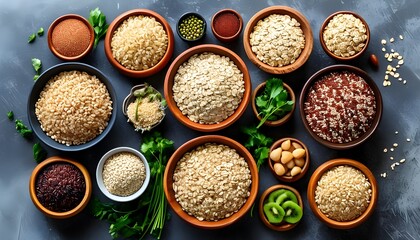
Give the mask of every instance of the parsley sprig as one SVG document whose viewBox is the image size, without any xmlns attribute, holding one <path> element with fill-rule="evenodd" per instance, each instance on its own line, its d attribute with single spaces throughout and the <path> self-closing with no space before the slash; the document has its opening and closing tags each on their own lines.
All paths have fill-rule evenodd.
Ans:
<svg viewBox="0 0 420 240">
<path fill-rule="evenodd" d="M 263 133 L 259 132 L 258 128 L 256 127 L 250 127 L 246 128 L 243 128 L 243 132 L 248 136 L 247 140 L 244 145 L 251 153 L 256 161 L 258 170 L 260 169 L 260 168 L 265 162 L 268 158 L 270 149 L 269 148 L 273 141 L 270 137 L 265 136 Z"/>
<path fill-rule="evenodd" d="M 100 39 L 105 36 L 106 33 L 109 26 L 106 22 L 106 16 L 98 9 L 100 8 L 94 8 L 96 9 L 90 11 L 90 15 L 88 19 L 88 21 L 94 29 L 95 36 L 94 43 L 94 47 L 95 49 Z"/>
</svg>

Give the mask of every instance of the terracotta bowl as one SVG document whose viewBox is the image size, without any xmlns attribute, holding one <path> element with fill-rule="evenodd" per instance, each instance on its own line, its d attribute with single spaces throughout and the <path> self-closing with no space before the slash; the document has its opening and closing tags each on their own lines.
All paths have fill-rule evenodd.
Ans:
<svg viewBox="0 0 420 240">
<path fill-rule="evenodd" d="M 165 169 L 163 184 L 164 184 L 164 191 L 167 199 L 172 209 L 179 217 L 193 226 L 205 229 L 218 229 L 226 227 L 236 222 L 245 215 L 252 206 L 256 198 L 258 192 L 259 178 L 257 167 L 253 157 L 245 147 L 236 141 L 226 137 L 218 135 L 207 135 L 205 136 L 197 137 L 185 143 L 175 151 L 169 160 Z M 238 154 L 246 160 L 250 170 L 252 183 L 251 184 L 250 195 L 244 205 L 239 210 L 239 211 L 227 218 L 222 219 L 218 221 L 200 221 L 195 217 L 190 215 L 185 212 L 175 198 L 175 193 L 173 187 L 173 174 L 178 161 L 183 157 L 185 153 L 186 153 L 206 143 L 214 143 L 226 145 L 236 150 Z"/>
<path fill-rule="evenodd" d="M 297 69 L 303 65 L 308 59 L 312 51 L 313 47 L 313 36 L 310 24 L 306 18 L 298 11 L 292 8 L 285 6 L 272 6 L 261 10 L 254 15 L 249 21 L 246 26 L 243 37 L 244 48 L 246 53 L 248 57 L 257 67 L 266 72 L 273 74 L 284 74 L 289 73 Z M 305 44 L 304 48 L 299 56 L 294 63 L 285 66 L 279 67 L 274 67 L 262 62 L 258 59 L 255 54 L 251 49 L 250 40 L 250 35 L 253 31 L 254 27 L 258 21 L 263 19 L 273 14 L 288 15 L 296 19 L 300 24 L 305 37 Z"/>
<path fill-rule="evenodd" d="M 378 198 L 378 188 L 376 180 L 374 176 L 370 170 L 366 166 L 359 162 L 354 160 L 343 158 L 338 158 L 326 162 L 318 167 L 312 175 L 309 182 L 307 192 L 307 196 L 310 207 L 314 214 L 323 222 L 328 226 L 333 228 L 340 229 L 347 229 L 354 228 L 366 221 L 373 212 L 376 206 Z M 318 207 L 315 201 L 315 192 L 318 182 L 324 173 L 330 169 L 337 166 L 341 166 L 345 165 L 353 167 L 359 170 L 366 176 L 370 183 L 372 192 L 370 203 L 364 213 L 362 213 L 359 217 L 355 219 L 350 221 L 342 222 L 330 219 L 324 214 L 321 211 Z"/>
<path fill-rule="evenodd" d="M 36 207 L 44 214 L 49 217 L 59 219 L 63 219 L 72 217 L 76 215 L 82 211 L 86 207 L 89 202 L 92 192 L 92 184 L 90 176 L 88 170 L 81 164 L 73 160 L 56 156 L 54 156 L 45 160 L 36 166 L 32 173 L 30 177 L 29 186 L 29 191 L 31 199 Z M 85 192 L 84 196 L 81 201 L 74 209 L 64 212 L 56 212 L 44 207 L 38 199 L 36 195 L 36 183 L 38 175 L 42 172 L 45 167 L 51 164 L 56 164 L 58 163 L 67 163 L 71 164 L 75 166 L 80 170 L 83 175 L 85 182 Z"/>
<path fill-rule="evenodd" d="M 95 33 L 93 28 L 85 18 L 79 15 L 75 14 L 68 14 L 60 17 L 53 21 L 49 28 L 47 37 L 48 39 L 48 45 L 52 53 L 57 57 L 62 60 L 67 61 L 77 61 L 81 59 L 91 52 L 92 48 L 93 49 Z M 87 47 L 83 52 L 78 55 L 74 56 L 69 56 L 65 55 L 58 50 L 57 49 L 54 45 L 52 39 L 53 33 L 58 24 L 59 24 L 64 21 L 71 19 L 72 19 L 81 21 L 88 29 L 90 34 L 90 38 L 89 43 Z M 71 30 L 69 30 L 70 34 Z"/>
<path fill-rule="evenodd" d="M 179 121 L 186 126 L 194 130 L 205 132 L 211 132 L 223 129 L 231 125 L 240 118 L 246 109 L 250 99 L 252 87 L 249 73 L 245 63 L 243 61 L 236 53 L 224 47 L 211 44 L 203 44 L 190 48 L 182 53 L 173 61 L 166 74 L 164 86 L 164 93 L 169 109 L 178 121 Z M 174 82 L 174 78 L 180 65 L 182 64 L 195 54 L 205 53 L 203 52 L 211 52 L 223 56 L 227 56 L 235 63 L 239 70 L 243 73 L 243 77 L 245 90 L 242 101 L 234 113 L 222 122 L 215 124 L 202 124 L 191 121 L 188 117 L 182 114 L 173 97 L 173 93 L 172 89 Z"/>
<path fill-rule="evenodd" d="M 289 95 L 289 99 L 293 101 L 294 101 L 293 107 L 292 110 L 280 119 L 273 121 L 266 121 L 262 124 L 267 126 L 274 127 L 280 126 L 282 125 L 291 119 L 295 110 L 296 104 L 296 98 L 293 90 L 290 86 L 283 82 L 283 86 L 287 91 Z M 259 113 L 257 109 L 256 102 L 256 98 L 264 89 L 266 85 L 266 82 L 262 82 L 264 83 L 259 84 L 253 92 L 252 95 L 251 101 L 252 107 L 254 114 L 258 119 L 260 122 L 262 118 L 258 113 Z"/>
<path fill-rule="evenodd" d="M 219 41 L 226 42 L 231 42 L 237 39 L 239 36 L 242 30 L 243 26 L 243 20 L 240 14 L 236 11 L 232 9 L 222 9 L 213 15 L 211 22 L 211 28 L 214 35 Z M 227 16 L 225 15 L 236 17 L 237 19 L 238 27 L 235 33 L 229 36 L 225 34 L 220 33 L 216 30 L 220 27 L 221 28 L 230 28 L 226 25 L 228 24 L 225 22 L 229 20 L 223 20 L 223 16 Z"/>
<path fill-rule="evenodd" d="M 366 21 L 359 15 L 353 12 L 349 11 L 339 11 L 330 15 L 323 23 L 320 29 L 319 36 L 320 42 L 322 47 L 327 54 L 331 57 L 337 60 L 342 61 L 352 60 L 357 58 L 361 56 L 366 50 L 368 47 L 370 40 L 370 32 L 369 27 Z M 367 37 L 365 45 L 362 49 L 362 50 L 355 54 L 351 56 L 347 57 L 343 57 L 335 54 L 328 49 L 325 42 L 323 34 L 324 30 L 333 17 L 334 17 L 339 14 L 351 14 L 355 16 L 356 18 L 360 19 L 362 23 L 366 26 L 366 33 Z"/>
<path fill-rule="evenodd" d="M 303 165 L 301 173 L 298 174 L 294 176 L 288 176 L 284 175 L 280 176 L 276 174 L 274 170 L 274 166 L 275 162 L 273 160 L 269 159 L 268 163 L 271 171 L 275 177 L 281 181 L 286 182 L 294 182 L 300 179 L 305 175 L 309 168 L 310 164 L 310 155 L 309 151 L 307 147 L 304 143 L 297 139 L 288 137 L 289 138 L 284 138 L 277 140 L 279 141 L 274 142 L 270 148 L 270 153 L 277 148 L 279 148 L 284 141 L 289 140 L 292 142 L 298 143 L 300 145 L 305 149 L 306 153 L 304 158 L 305 160 L 305 164 Z"/>
<path fill-rule="evenodd" d="M 150 76 L 155 74 L 162 70 L 167 64 L 170 60 L 173 53 L 174 47 L 174 38 L 172 30 L 170 26 L 166 20 L 162 16 L 155 12 L 147 9 L 134 9 L 123 13 L 114 19 L 109 26 L 105 37 L 104 44 L 105 52 L 106 56 L 111 64 L 116 68 L 123 74 L 130 77 L 137 78 L 141 78 Z M 137 16 L 140 15 L 153 17 L 160 23 L 161 23 L 168 37 L 168 44 L 166 52 L 162 58 L 157 64 L 150 68 L 145 70 L 131 70 L 125 67 L 118 62 L 113 56 L 111 48 L 111 43 L 112 37 L 114 33 L 117 29 L 125 20 L 131 16 Z"/>
<path fill-rule="evenodd" d="M 186 42 L 193 43 L 197 42 L 203 39 L 206 33 L 207 25 L 205 18 L 199 14 L 194 12 L 188 12 L 184 14 L 183 14 L 178 21 L 176 26 L 176 30 L 179 37 Z M 193 16 L 203 21 L 203 30 L 202 32 L 197 38 L 193 39 L 188 39 L 181 34 L 180 30 L 180 26 L 182 22 L 183 21 L 189 17 L 192 16 Z"/>
<path fill-rule="evenodd" d="M 295 188 L 285 185 L 278 184 L 280 185 L 275 185 L 270 187 L 264 191 L 260 198 L 259 204 L 258 209 L 259 207 L 259 215 L 262 222 L 269 228 L 276 231 L 287 231 L 292 229 L 300 222 L 298 222 L 294 224 L 284 222 L 277 225 L 275 224 L 270 223 L 267 219 L 264 213 L 263 207 L 265 203 L 266 200 L 270 194 L 271 193 L 279 189 L 286 189 L 292 191 L 296 196 L 297 197 L 299 206 L 304 210 L 304 207 L 302 198 L 300 194 Z"/>
<path fill-rule="evenodd" d="M 330 148 L 340 150 L 352 148 L 361 144 L 364 142 L 374 133 L 378 126 L 382 117 L 383 105 L 381 93 L 379 89 L 373 79 L 364 71 L 356 67 L 348 65 L 333 65 L 328 67 L 327 67 L 320 70 L 311 76 L 304 86 L 301 92 L 299 102 L 300 100 L 300 115 L 306 129 L 314 139 L 323 145 Z M 345 143 L 336 143 L 325 140 L 317 135 L 315 132 L 313 132 L 306 119 L 304 108 L 305 100 L 308 93 L 312 85 L 322 77 L 332 72 L 340 72 L 343 71 L 347 71 L 352 72 L 358 75 L 364 79 L 373 91 L 376 101 L 376 113 L 372 123 L 369 129 L 362 135 L 358 138 L 352 141 Z"/>
</svg>

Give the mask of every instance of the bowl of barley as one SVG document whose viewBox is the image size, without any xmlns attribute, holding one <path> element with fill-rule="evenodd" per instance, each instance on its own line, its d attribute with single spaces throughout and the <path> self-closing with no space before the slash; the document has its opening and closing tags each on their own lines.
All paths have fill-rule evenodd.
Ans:
<svg viewBox="0 0 420 240">
<path fill-rule="evenodd" d="M 174 47 L 174 38 L 172 29 L 166 20 L 162 16 L 155 12 L 147 9 L 134 9 L 123 13 L 114 19 L 109 26 L 105 38 L 104 43 L 105 53 L 110 63 L 123 74 L 135 78 L 141 78 L 150 76 L 162 70 L 168 63 L 173 53 Z"/>
<path fill-rule="evenodd" d="M 243 40 L 244 48 L 247 56 L 257 67 L 266 72 L 274 74 L 284 74 L 289 73 L 299 68 L 308 60 L 313 48 L 313 37 L 312 30 L 308 21 L 305 16 L 295 9 L 285 6 L 272 6 L 261 10 L 255 14 L 248 22 L 244 31 Z"/>
<path fill-rule="evenodd" d="M 372 214 L 376 206 L 378 198 L 378 189 L 376 179 L 370 170 L 363 164 L 355 160 L 343 158 L 339 158 L 330 160 L 319 166 L 312 175 L 309 182 L 307 192 L 307 196 L 310 207 L 314 214 L 323 222 L 330 227 L 338 229 L 349 229 L 357 227 L 368 219 Z"/>
<path fill-rule="evenodd" d="M 259 178 L 256 164 L 252 156 L 244 146 L 232 139 L 218 135 L 208 135 L 195 138 L 185 143 L 174 152 L 167 164 L 164 175 L 164 192 L 169 204 L 174 212 L 183 220 L 196 227 L 206 229 L 218 229 L 226 227 L 236 222 L 246 214 L 252 206 L 256 198 L 258 190 Z"/>
<path fill-rule="evenodd" d="M 367 49 L 370 39 L 370 31 L 367 22 L 359 15 L 350 11 L 338 11 L 327 17 L 320 28 L 319 37 L 321 45 L 325 52 L 331 57 L 337 60 L 341 60 L 343 61 L 356 59 L 362 55 Z"/>
<path fill-rule="evenodd" d="M 56 65 L 43 72 L 35 83 L 29 96 L 27 107 L 29 123 L 36 136 L 47 145 L 58 150 L 65 151 L 80 151 L 91 147 L 100 142 L 110 131 L 115 121 L 117 106 L 116 99 L 116 94 L 111 83 L 105 75 L 97 69 L 89 65 L 82 63 L 69 62 Z"/>
<path fill-rule="evenodd" d="M 164 92 L 168 107 L 177 120 L 186 126 L 197 131 L 210 132 L 221 130 L 231 125 L 242 116 L 250 100 L 252 88 L 249 72 L 243 60 L 234 52 L 224 47 L 212 44 L 204 44 L 190 48 L 182 53 L 174 60 L 169 68 L 165 77 Z"/>
</svg>

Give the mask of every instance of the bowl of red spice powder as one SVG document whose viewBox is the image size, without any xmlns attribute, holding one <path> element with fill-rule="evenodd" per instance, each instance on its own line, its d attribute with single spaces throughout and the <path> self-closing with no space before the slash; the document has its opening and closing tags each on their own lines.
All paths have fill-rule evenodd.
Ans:
<svg viewBox="0 0 420 240">
<path fill-rule="evenodd" d="M 211 28 L 214 35 L 217 39 L 223 42 L 230 42 L 236 40 L 239 36 L 242 30 L 243 24 L 243 20 L 240 14 L 236 11 L 232 9 L 222 9 L 215 14 L 212 19 L 211 24 Z"/>
<path fill-rule="evenodd" d="M 86 207 L 90 199 L 92 192 L 92 185 L 89 173 L 83 165 L 76 161 L 70 159 L 54 156 L 43 161 L 35 167 L 30 178 L 29 188 L 30 196 L 35 206 L 45 215 L 52 218 L 62 219 L 69 218 L 78 214 Z"/>
<path fill-rule="evenodd" d="M 303 88 L 300 97 L 300 115 L 305 127 L 312 137 L 320 143 L 330 148 L 339 150 L 352 148 L 365 142 L 374 132 L 378 126 L 381 120 L 383 104 L 381 94 L 373 79 L 364 71 L 356 67 L 348 65 L 333 65 L 320 70 L 310 77 Z"/>
<path fill-rule="evenodd" d="M 68 14 L 60 17 L 55 20 L 50 26 L 48 32 L 48 45 L 52 53 L 57 57 L 65 61 L 76 61 L 81 59 L 87 55 L 93 48 L 94 42 L 94 32 L 93 28 L 86 19 L 79 15 L 73 14 Z"/>
</svg>

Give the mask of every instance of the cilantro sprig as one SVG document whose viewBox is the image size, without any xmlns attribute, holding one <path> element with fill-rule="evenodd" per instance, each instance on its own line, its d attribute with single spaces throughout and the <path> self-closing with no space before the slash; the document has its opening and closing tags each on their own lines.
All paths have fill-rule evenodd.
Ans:
<svg viewBox="0 0 420 240">
<path fill-rule="evenodd" d="M 258 171 L 268 158 L 270 149 L 269 148 L 273 141 L 270 137 L 265 136 L 263 133 L 259 132 L 258 128 L 256 127 L 247 127 L 242 130 L 248 137 L 244 145 L 251 153 L 256 161 Z"/>
<path fill-rule="evenodd" d="M 109 26 L 110 25 L 106 24 L 106 16 L 98 9 L 100 8 L 94 8 L 96 9 L 90 11 L 90 15 L 88 19 L 89 22 L 94 29 L 95 36 L 94 43 L 94 47 L 95 49 L 100 39 L 105 36 L 106 33 Z"/>
</svg>

